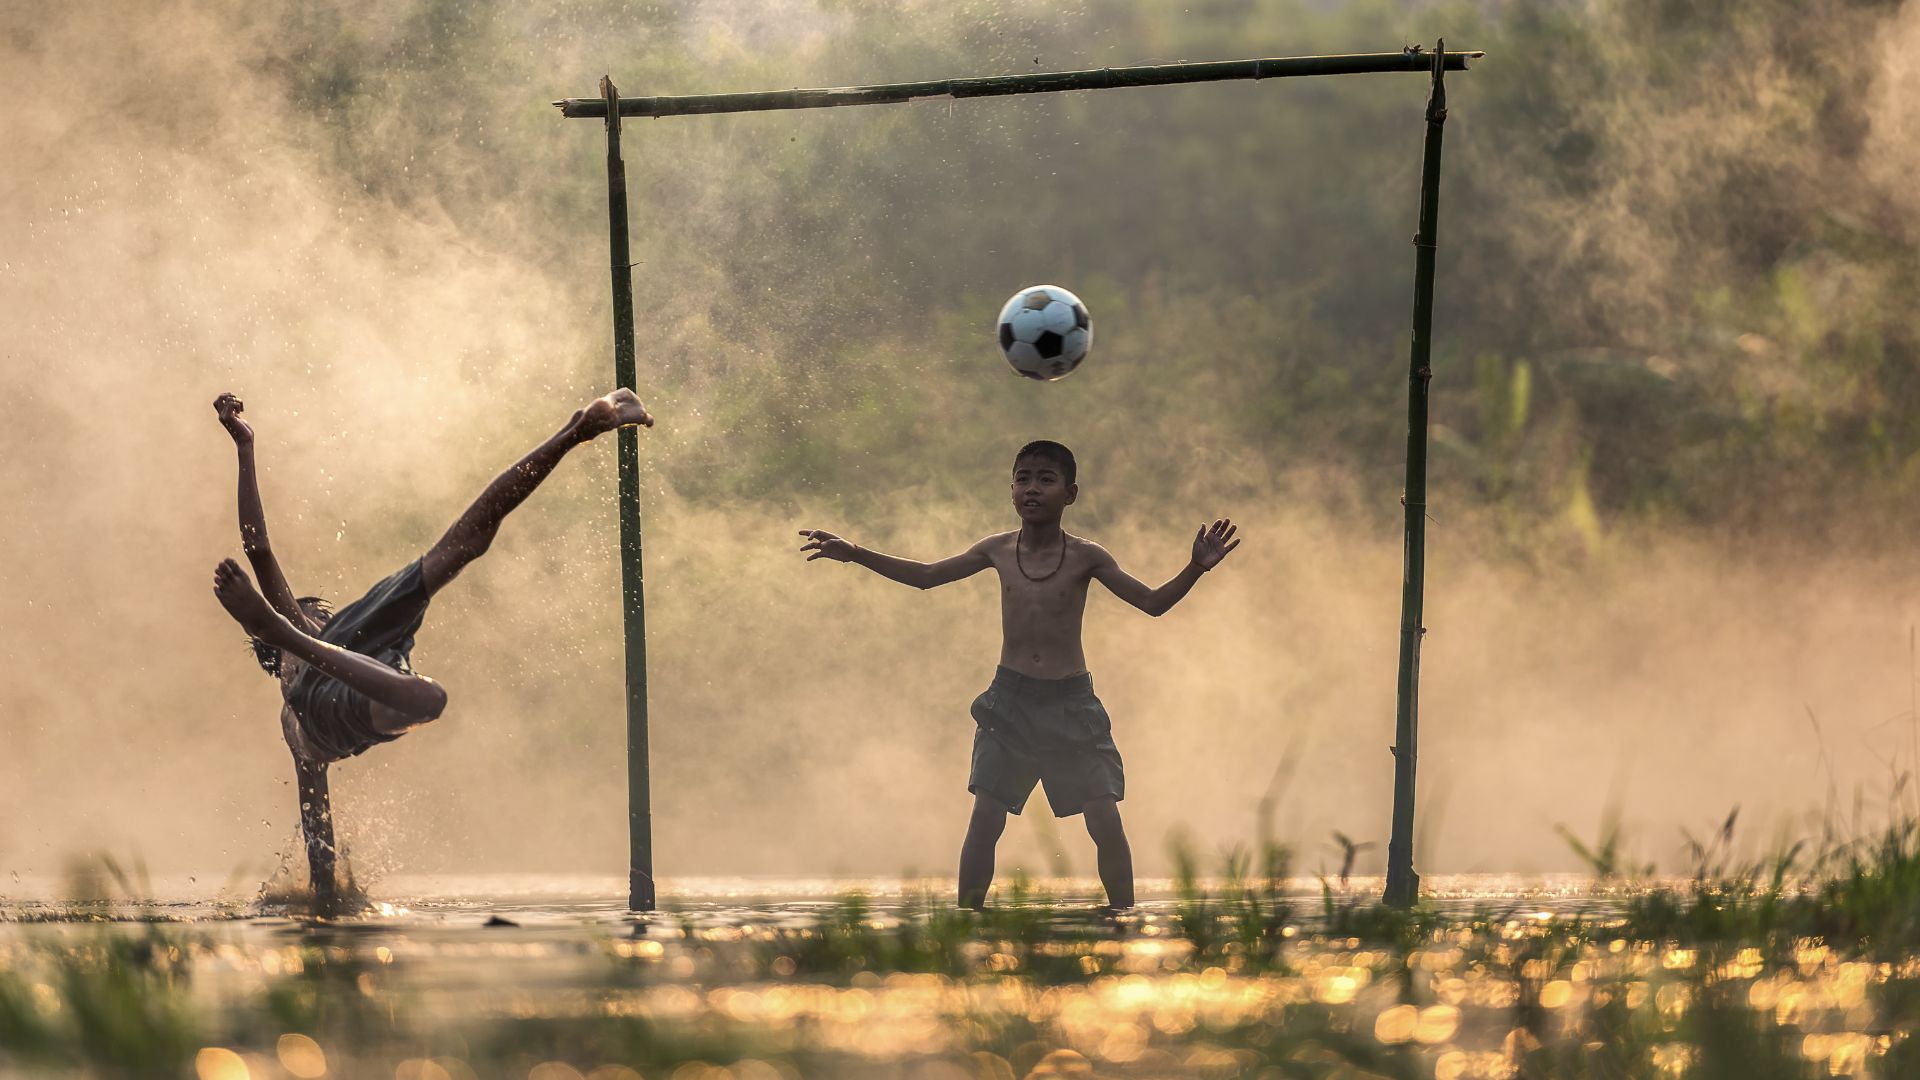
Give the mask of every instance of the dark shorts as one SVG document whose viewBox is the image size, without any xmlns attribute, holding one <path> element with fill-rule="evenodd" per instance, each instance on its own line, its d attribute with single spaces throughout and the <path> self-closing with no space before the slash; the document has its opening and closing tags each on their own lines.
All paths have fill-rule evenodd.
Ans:
<svg viewBox="0 0 1920 1080">
<path fill-rule="evenodd" d="M 374 586 L 366 595 L 338 610 L 318 635 L 318 639 L 375 659 L 404 673 L 411 673 L 410 654 L 430 600 L 418 559 Z M 376 732 L 371 719 L 372 701 L 363 694 L 309 666 L 298 675 L 285 696 L 311 745 L 332 759 L 355 756 L 377 744 L 393 741 L 399 735 Z"/>
<path fill-rule="evenodd" d="M 1057 818 L 1079 814 L 1090 800 L 1107 797 L 1124 799 L 1124 771 L 1105 709 L 1094 694 L 1090 675 L 1084 674 L 1063 679 L 1036 679 L 1000 666 L 990 687 L 974 701 L 971 711 L 977 724 L 968 791 L 989 796 L 1019 815 L 1036 782 L 1043 783 L 1050 808 Z"/>
</svg>

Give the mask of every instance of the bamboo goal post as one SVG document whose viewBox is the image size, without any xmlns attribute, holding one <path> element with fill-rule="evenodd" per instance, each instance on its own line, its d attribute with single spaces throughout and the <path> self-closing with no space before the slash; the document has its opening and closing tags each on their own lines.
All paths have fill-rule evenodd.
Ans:
<svg viewBox="0 0 1920 1080">
<path fill-rule="evenodd" d="M 1482 51 L 1447 51 L 1442 40 L 1432 52 L 1415 45 L 1393 52 L 1133 66 L 859 86 L 684 96 L 621 97 L 610 78 L 602 78 L 599 96 L 553 101 L 566 118 L 603 118 L 606 132 L 615 376 L 618 385 L 631 388 L 636 380 L 632 266 L 621 128 L 623 118 L 719 114 L 903 103 L 932 98 L 958 99 L 1240 80 L 1403 72 L 1430 75 L 1419 210 L 1405 484 L 1405 536 L 1394 756 L 1395 770 L 1385 903 L 1407 907 L 1417 898 L 1419 877 L 1412 867 L 1419 668 L 1425 573 L 1427 419 L 1442 124 L 1447 116 L 1443 73 L 1464 70 Z M 618 502 L 626 663 L 629 818 L 629 910 L 650 911 L 656 907 L 652 838 L 645 616 L 637 435 L 623 428 L 619 436 Z"/>
</svg>

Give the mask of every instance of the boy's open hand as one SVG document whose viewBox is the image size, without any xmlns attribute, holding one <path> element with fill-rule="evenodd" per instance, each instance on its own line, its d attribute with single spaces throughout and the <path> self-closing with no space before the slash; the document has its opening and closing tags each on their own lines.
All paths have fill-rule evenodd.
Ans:
<svg viewBox="0 0 1920 1080">
<path fill-rule="evenodd" d="M 250 445 L 253 440 L 253 431 L 250 425 L 239 417 L 244 408 L 243 401 L 230 392 L 221 394 L 213 404 L 220 422 L 238 445 Z"/>
<path fill-rule="evenodd" d="M 1221 562 L 1227 554 L 1239 545 L 1240 541 L 1232 538 L 1238 527 L 1229 520 L 1222 518 L 1215 521 L 1210 527 L 1203 524 L 1196 535 L 1192 551 L 1192 562 L 1204 571 L 1210 570 Z"/>
<path fill-rule="evenodd" d="M 857 549 L 856 545 L 830 532 L 816 529 L 799 530 L 800 535 L 807 538 L 808 542 L 802 545 L 801 552 L 811 551 L 807 561 L 825 558 L 843 562 L 850 561 Z"/>
</svg>

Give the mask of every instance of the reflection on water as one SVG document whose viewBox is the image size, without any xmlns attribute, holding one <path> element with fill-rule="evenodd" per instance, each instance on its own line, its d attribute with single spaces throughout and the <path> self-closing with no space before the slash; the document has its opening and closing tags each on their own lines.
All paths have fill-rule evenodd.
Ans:
<svg viewBox="0 0 1920 1080">
<path fill-rule="evenodd" d="M 350 921 L 357 923 L 460 923 L 466 916 L 498 916 L 536 924 L 625 923 L 625 877 L 587 875 L 394 875 L 369 887 L 371 907 Z M 658 891 L 660 909 L 718 921 L 748 918 L 758 911 L 805 916 L 852 892 L 864 895 L 883 914 L 928 896 L 946 898 L 955 888 L 951 879 L 750 877 L 696 877 L 660 881 Z M 1439 906 L 1468 910 L 1478 904 L 1527 905 L 1554 912 L 1603 910 L 1608 899 L 1589 878 L 1577 875 L 1533 875 L 1465 874 L 1422 877 L 1423 895 Z M 140 917 L 173 920 L 234 920 L 283 913 L 261 905 L 255 893 L 213 889 L 194 877 L 174 876 L 143 882 Z M 16 878 L 0 898 L 0 922 L 99 914 L 77 909 L 61 878 Z M 1034 879 L 1033 892 L 1066 909 L 1090 909 L 1104 902 L 1100 882 L 1091 878 Z M 1179 894 L 1175 880 L 1143 878 L 1135 886 L 1144 911 L 1169 907 Z M 1318 878 L 1287 878 L 1283 894 L 1302 903 L 1320 904 L 1324 882 Z M 1376 877 L 1353 877 L 1346 886 L 1329 885 L 1339 897 L 1378 897 L 1384 882 Z"/>
<path fill-rule="evenodd" d="M 663 893 L 665 912 L 634 917 L 621 910 L 611 879 L 458 878 L 384 882 L 376 911 L 321 925 L 177 895 L 141 909 L 65 908 L 51 896 L 9 901 L 0 935 L 0 1067 L 82 1071 L 108 1063 L 179 1067 L 202 1078 L 374 1076 L 721 1080 L 804 1075 L 958 1077 L 1319 1075 L 1339 1072 L 1455 1078 L 1550 1074 L 1589 1058 L 1597 1075 L 1684 1075 L 1740 1046 L 1794 1070 L 1845 1076 L 1875 1069 L 1907 1041 L 1920 964 L 1846 958 L 1817 941 L 1708 950 L 1622 936 L 1609 903 L 1573 883 L 1470 878 L 1435 881 L 1449 914 L 1411 938 L 1380 940 L 1329 932 L 1327 898 L 1317 882 L 1292 882 L 1252 914 L 1223 903 L 1201 908 L 1163 882 L 1145 882 L 1141 911 L 1116 920 L 1093 915 L 1096 882 L 1049 882 L 1052 896 L 980 923 L 924 899 L 950 882 L 705 880 Z M 59 916 L 123 917 L 143 910 L 163 921 L 85 925 Z"/>
</svg>

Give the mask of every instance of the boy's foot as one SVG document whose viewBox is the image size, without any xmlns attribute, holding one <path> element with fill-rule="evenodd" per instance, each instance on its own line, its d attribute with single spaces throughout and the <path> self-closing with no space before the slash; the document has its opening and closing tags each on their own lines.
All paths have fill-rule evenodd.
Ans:
<svg viewBox="0 0 1920 1080">
<path fill-rule="evenodd" d="M 214 591 L 223 608 L 252 636 L 273 644 L 291 628 L 290 624 L 271 607 L 236 561 L 230 558 L 217 565 L 214 577 Z"/>
<path fill-rule="evenodd" d="M 592 439 L 601 434 L 619 427 L 638 425 L 649 427 L 653 425 L 653 418 L 631 389 L 622 387 L 607 395 L 591 402 L 583 409 L 576 429 L 583 441 Z"/>
</svg>

